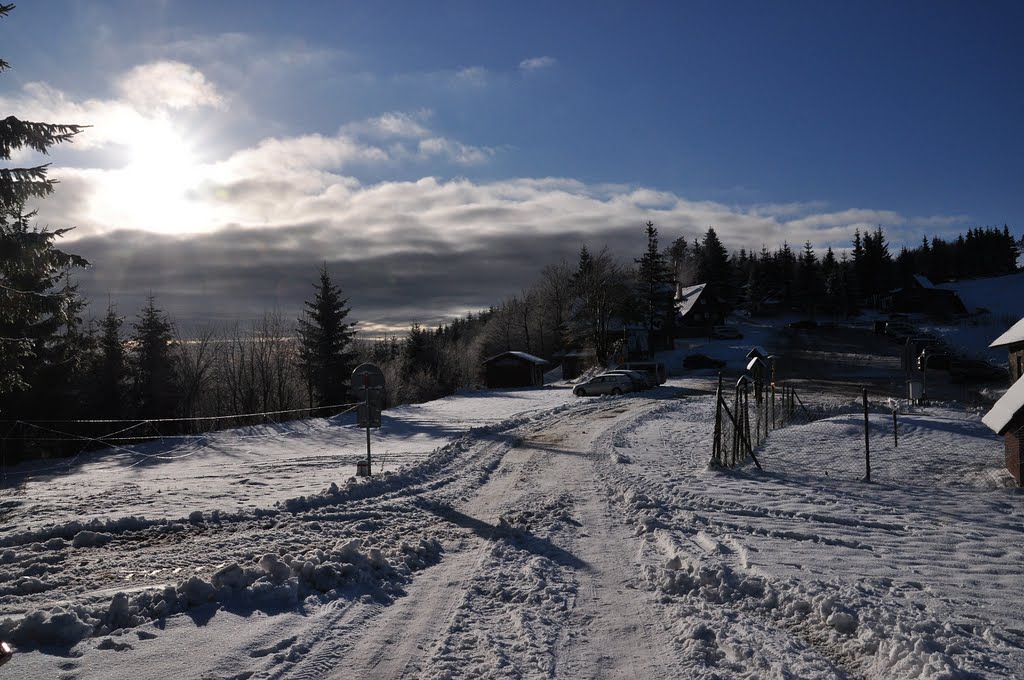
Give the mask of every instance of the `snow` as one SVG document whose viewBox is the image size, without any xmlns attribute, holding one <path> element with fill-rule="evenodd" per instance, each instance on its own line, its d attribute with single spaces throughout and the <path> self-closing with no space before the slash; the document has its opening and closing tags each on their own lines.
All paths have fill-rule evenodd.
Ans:
<svg viewBox="0 0 1024 680">
<path fill-rule="evenodd" d="M 1008 330 L 993 341 L 989 346 L 995 348 L 1017 343 L 1024 342 L 1024 317 L 1018 321 Z"/>
<path fill-rule="evenodd" d="M 936 287 L 933 284 L 926 276 L 920 275 L 914 275 L 913 277 L 919 286 L 924 289 L 932 289 Z"/>
<path fill-rule="evenodd" d="M 879 401 L 869 412 L 872 482 L 864 482 L 863 415 L 858 403 L 829 392 L 802 390 L 807 416 L 771 433 L 757 451 L 764 472 L 749 464 L 728 470 L 710 465 L 715 373 L 678 375 L 681 358 L 694 350 L 725 359 L 733 382 L 752 343 L 778 348 L 769 324 L 739 322 L 746 339 L 704 341 L 662 356 L 676 375 L 660 388 L 618 397 L 575 398 L 565 385 L 513 390 L 468 390 L 444 400 L 386 410 L 381 429 L 372 433 L 374 477 L 355 478 L 355 461 L 365 455 L 365 431 L 355 427 L 352 414 L 303 422 L 271 424 L 79 455 L 74 460 L 8 467 L 0 497 L 0 637 L 16 644 L 15 658 L 2 670 L 12 677 L 65 678 L 479 678 L 1011 678 L 1024 676 L 1021 516 L 1024 500 L 1002 465 L 1002 444 L 976 406 Z"/>
<path fill-rule="evenodd" d="M 706 284 L 698 284 L 692 286 L 681 288 L 676 295 L 676 308 L 679 316 L 684 317 L 689 313 L 705 289 Z"/>
<path fill-rule="evenodd" d="M 996 403 L 983 418 L 983 422 L 991 429 L 998 434 L 1002 434 L 1016 414 L 1024 407 L 1024 380 L 1018 379 Z"/>
<path fill-rule="evenodd" d="M 528 353 L 520 351 L 508 351 L 489 358 L 482 363 L 488 363 L 497 359 L 508 356 L 512 356 L 523 360 L 529 363 L 545 366 L 551 364 L 548 361 Z"/>
</svg>

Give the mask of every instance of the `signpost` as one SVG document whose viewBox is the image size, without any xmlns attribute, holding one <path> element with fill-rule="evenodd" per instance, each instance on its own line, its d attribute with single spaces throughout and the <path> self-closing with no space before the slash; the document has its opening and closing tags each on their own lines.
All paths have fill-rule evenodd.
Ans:
<svg viewBox="0 0 1024 680">
<path fill-rule="evenodd" d="M 362 401 L 357 410 L 358 427 L 366 427 L 366 460 L 357 462 L 357 476 L 371 476 L 371 448 L 370 429 L 374 427 L 381 428 L 381 414 L 383 403 L 385 380 L 384 375 L 380 368 L 370 363 L 365 363 L 356 367 L 352 374 L 351 382 L 352 392 Z"/>
</svg>

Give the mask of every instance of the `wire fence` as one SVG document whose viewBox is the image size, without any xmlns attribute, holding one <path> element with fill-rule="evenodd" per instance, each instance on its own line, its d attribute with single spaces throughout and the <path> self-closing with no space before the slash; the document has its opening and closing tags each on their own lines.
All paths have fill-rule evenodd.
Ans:
<svg viewBox="0 0 1024 680">
<path fill-rule="evenodd" d="M 761 469 L 784 474 L 831 478 L 846 481 L 868 481 L 902 485 L 938 485 L 1005 486 L 1013 482 L 1007 467 L 1002 467 L 1002 441 L 983 425 L 975 413 L 953 409 L 931 408 L 887 397 L 873 397 L 865 387 L 860 399 L 840 402 L 801 395 L 793 385 L 758 383 L 745 376 L 732 385 L 720 382 L 711 454 L 712 462 L 725 468 L 752 464 Z"/>
<path fill-rule="evenodd" d="M 187 444 L 202 440 L 207 434 L 228 429 L 271 425 L 309 418 L 335 416 L 351 412 L 359 407 L 360 403 L 347 403 L 316 407 L 249 413 L 185 418 L 0 420 L 0 472 L 6 474 L 9 466 L 25 460 L 59 459 L 54 469 L 72 464 L 77 457 L 89 451 L 103 449 L 130 451 L 128 447 L 152 441 L 176 441 Z M 253 433 L 251 437 L 266 437 L 267 433 Z"/>
</svg>

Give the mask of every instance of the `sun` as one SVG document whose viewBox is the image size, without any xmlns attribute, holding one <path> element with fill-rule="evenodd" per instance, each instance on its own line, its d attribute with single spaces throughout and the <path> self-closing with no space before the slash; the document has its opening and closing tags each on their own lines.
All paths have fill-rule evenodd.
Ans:
<svg viewBox="0 0 1024 680">
<path fill-rule="evenodd" d="M 104 185 L 94 198 L 95 217 L 113 228 L 137 229 L 166 234 L 201 232 L 209 229 L 212 218 L 211 211 L 198 190 L 206 176 L 205 166 L 199 159 L 189 138 L 169 118 L 140 118 L 125 130 L 122 139 L 127 152 L 125 165 L 106 174 Z"/>
</svg>

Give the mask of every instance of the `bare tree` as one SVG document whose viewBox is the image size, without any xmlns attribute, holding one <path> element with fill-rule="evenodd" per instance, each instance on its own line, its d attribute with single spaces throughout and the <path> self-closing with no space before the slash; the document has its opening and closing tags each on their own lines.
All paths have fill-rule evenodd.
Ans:
<svg viewBox="0 0 1024 680">
<path fill-rule="evenodd" d="M 190 418 L 211 414 L 211 410 L 203 402 L 209 402 L 208 390 L 214 385 L 221 346 L 217 341 L 217 331 L 213 326 L 209 326 L 199 330 L 191 337 L 183 337 L 176 329 L 176 340 L 173 346 L 178 367 L 182 402 L 183 417 Z"/>
</svg>

